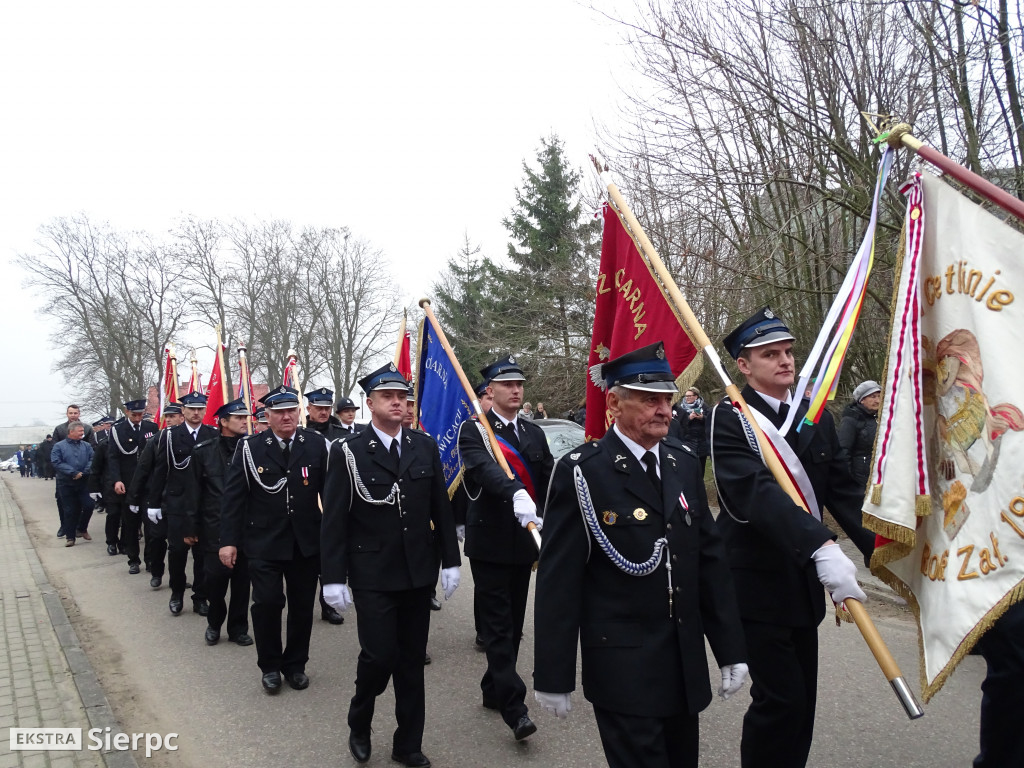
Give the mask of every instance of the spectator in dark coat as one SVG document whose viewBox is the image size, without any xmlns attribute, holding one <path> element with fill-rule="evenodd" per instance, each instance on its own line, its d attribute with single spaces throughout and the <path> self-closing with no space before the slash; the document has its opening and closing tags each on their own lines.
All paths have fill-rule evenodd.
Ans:
<svg viewBox="0 0 1024 768">
<path fill-rule="evenodd" d="M 48 434 L 45 440 L 39 444 L 37 451 L 37 461 L 39 465 L 40 476 L 46 479 L 53 479 L 55 475 L 53 467 L 50 460 L 51 454 L 54 444 L 52 435 Z"/>
<path fill-rule="evenodd" d="M 697 388 L 691 387 L 686 390 L 683 397 L 673 408 L 674 420 L 678 421 L 679 427 L 677 435 L 682 442 L 694 449 L 700 462 L 702 474 L 709 454 L 705 425 L 705 417 L 706 407 Z"/>
<path fill-rule="evenodd" d="M 870 473 L 870 465 L 877 428 L 877 416 L 881 401 L 881 388 L 877 382 L 869 380 L 858 385 L 853 392 L 853 401 L 844 409 L 842 421 L 838 433 L 838 438 L 843 457 L 849 464 L 851 474 L 861 486 L 866 488 Z"/>
</svg>

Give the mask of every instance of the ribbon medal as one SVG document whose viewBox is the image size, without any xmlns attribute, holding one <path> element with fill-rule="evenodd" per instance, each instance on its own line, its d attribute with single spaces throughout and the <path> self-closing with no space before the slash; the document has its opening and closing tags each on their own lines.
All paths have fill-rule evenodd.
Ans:
<svg viewBox="0 0 1024 768">
<path fill-rule="evenodd" d="M 692 519 L 689 512 L 689 506 L 687 501 L 683 492 L 680 492 L 679 501 L 685 511 L 685 521 L 688 526 L 692 525 Z"/>
<path fill-rule="evenodd" d="M 309 466 L 304 466 L 301 470 L 303 478 L 303 484 L 308 486 L 309 482 L 308 478 L 309 474 Z"/>
</svg>

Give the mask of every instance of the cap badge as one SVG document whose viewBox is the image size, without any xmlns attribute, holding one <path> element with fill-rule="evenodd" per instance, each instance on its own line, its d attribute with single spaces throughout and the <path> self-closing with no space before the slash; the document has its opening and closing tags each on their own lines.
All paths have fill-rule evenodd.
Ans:
<svg viewBox="0 0 1024 768">
<path fill-rule="evenodd" d="M 278 391 L 282 394 L 286 392 L 286 388 L 283 386 L 282 385 Z"/>
<path fill-rule="evenodd" d="M 614 525 L 617 520 L 617 514 L 612 511 L 604 511 L 602 516 L 603 520 L 606 525 Z"/>
<path fill-rule="evenodd" d="M 320 393 L 321 394 L 326 395 L 327 393 L 327 392 L 326 388 L 321 388 Z"/>
<path fill-rule="evenodd" d="M 665 358 L 665 354 L 664 349 L 663 347 L 659 346 L 656 350 L 655 354 L 658 359 L 663 359 Z"/>
<path fill-rule="evenodd" d="M 392 372 L 397 372 L 397 369 L 394 363 L 389 364 L 389 370 Z"/>
<path fill-rule="evenodd" d="M 638 508 L 634 510 L 633 516 L 636 520 L 643 521 L 647 518 L 648 514 L 643 508 Z"/>
<path fill-rule="evenodd" d="M 769 319 L 774 319 L 775 315 L 773 313 L 770 309 L 771 308 L 766 308 L 764 312 L 764 316 Z"/>
<path fill-rule="evenodd" d="M 516 361 L 514 357 L 510 355 L 508 358 L 508 360 L 511 364 L 515 365 L 516 363 Z"/>
</svg>

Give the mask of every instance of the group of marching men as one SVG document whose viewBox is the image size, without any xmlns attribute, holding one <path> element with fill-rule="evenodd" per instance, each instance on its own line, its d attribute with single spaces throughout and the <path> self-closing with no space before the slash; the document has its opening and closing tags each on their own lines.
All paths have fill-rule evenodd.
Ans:
<svg viewBox="0 0 1024 768">
<path fill-rule="evenodd" d="M 749 424 L 728 399 L 709 413 L 708 436 L 721 509 L 717 522 L 709 513 L 701 464 L 693 447 L 669 435 L 676 384 L 660 342 L 604 363 L 597 371 L 614 424 L 602 439 L 579 446 L 554 463 L 541 427 L 520 416 L 526 376 L 511 355 L 481 370 L 482 415 L 464 423 L 458 438 L 465 479 L 453 501 L 448 496 L 437 445 L 429 435 L 409 427 L 409 383 L 389 364 L 360 380 L 372 421 L 343 435 L 330 416 L 333 392 L 308 393 L 310 426 L 301 427 L 299 392 L 281 385 L 263 397 L 262 431 L 246 436 L 247 406 L 237 399 L 217 411 L 217 428 L 202 426 L 202 395 L 181 398 L 181 423 L 164 430 L 143 419 L 144 401 L 125 403 L 127 417 L 113 426 L 104 454 L 109 552 L 123 546 L 131 573 L 139 572 L 138 525 L 144 519 L 151 584 L 160 587 L 166 541 L 173 613 L 182 612 L 187 551 L 197 552 L 193 598 L 197 612 L 208 614 L 207 643 L 217 643 L 225 619 L 229 640 L 250 644 L 246 614 L 250 585 L 252 629 L 265 692 L 307 688 L 306 668 L 318 580 L 324 618 L 356 608 L 361 651 L 348 716 L 350 750 L 357 763 L 369 761 L 374 700 L 394 680 L 397 722 L 391 758 L 407 766 L 430 766 L 421 749 L 425 717 L 424 672 L 430 613 L 438 580 L 447 600 L 460 584 L 460 540 L 473 573 L 475 626 L 488 663 L 480 684 L 482 705 L 499 713 L 517 741 L 536 733 L 517 663 L 537 545 L 528 527 L 543 529 L 535 597 L 534 699 L 544 709 L 566 718 L 576 686 L 576 650 L 581 648 L 583 694 L 592 703 L 608 764 L 616 767 L 697 766 L 699 713 L 712 699 L 703 638 L 707 638 L 721 670 L 721 696 L 739 692 L 749 673 L 752 700 L 742 724 L 742 766 L 804 766 L 812 740 L 817 680 L 817 627 L 826 612 L 823 584 L 835 602 L 864 598 L 855 569 L 820 519 L 825 506 L 869 558 L 874 538 L 859 526 L 863 491 L 841 459 L 831 416 L 775 439 L 789 444 L 790 471 L 814 491 L 811 515 L 791 501 L 766 468 Z M 790 391 L 794 382 L 793 335 L 767 307 L 740 324 L 723 342 L 748 381 L 743 393 L 766 433 L 781 427 L 790 408 L 807 409 Z M 514 478 L 500 468 L 482 421 L 487 420 Z M 109 526 L 122 527 L 111 546 Z"/>
</svg>

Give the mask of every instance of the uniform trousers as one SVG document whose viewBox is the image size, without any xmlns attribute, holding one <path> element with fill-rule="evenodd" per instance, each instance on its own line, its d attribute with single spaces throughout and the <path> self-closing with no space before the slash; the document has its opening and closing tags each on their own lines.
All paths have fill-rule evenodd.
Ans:
<svg viewBox="0 0 1024 768">
<path fill-rule="evenodd" d="M 610 768 L 697 768 L 699 749 L 699 716 L 683 712 L 675 716 L 663 718 L 635 716 L 611 711 L 595 705 L 594 710 L 605 756 Z"/>
<path fill-rule="evenodd" d="M 251 617 L 259 667 L 264 673 L 278 671 L 285 673 L 304 672 L 308 658 L 317 583 L 320 567 L 320 553 L 304 557 L 296 545 L 291 560 L 273 560 L 250 558 L 248 564 L 252 593 Z M 288 609 L 285 644 L 283 650 L 281 633 L 282 617 L 286 604 Z"/>
<path fill-rule="evenodd" d="M 244 553 L 238 552 L 234 568 L 229 569 L 221 563 L 217 551 L 203 553 L 206 593 L 209 603 L 208 626 L 218 631 L 227 619 L 227 634 L 229 639 L 248 633 L 249 582 L 248 561 Z M 225 600 L 230 587 L 230 604 Z"/>
<path fill-rule="evenodd" d="M 474 583 L 474 608 L 487 658 L 487 669 L 480 683 L 484 701 L 498 707 L 507 726 L 514 727 L 517 721 L 529 712 L 525 702 L 526 686 L 516 669 L 532 570 L 532 565 L 500 564 L 471 558 L 470 562 Z"/>
<path fill-rule="evenodd" d="M 188 518 L 183 515 L 165 515 L 166 529 L 167 569 L 169 576 L 169 583 L 172 595 L 183 595 L 188 581 L 186 575 L 188 556 L 191 549 L 193 561 L 192 600 L 207 600 L 204 573 L 204 559 L 202 551 L 198 546 L 190 546 L 183 541 L 188 528 Z"/>
<path fill-rule="evenodd" d="M 145 515 L 145 508 L 136 513 L 131 511 L 124 495 L 118 495 L 115 501 L 110 502 L 107 507 L 108 525 L 110 516 L 120 517 L 121 523 L 121 533 L 120 542 L 128 559 L 129 564 L 140 564 L 138 536 L 141 515 Z"/>
<path fill-rule="evenodd" d="M 348 725 L 355 734 L 369 734 L 374 710 L 375 697 L 383 693 L 389 680 L 393 680 L 397 727 L 393 737 L 393 751 L 402 754 L 421 751 L 425 717 L 424 662 L 429 631 L 431 586 L 406 590 L 394 591 L 353 590 L 353 598 L 358 618 L 357 630 L 361 649 L 358 657 L 355 692 L 348 713 Z"/>
<path fill-rule="evenodd" d="M 60 497 L 63 511 L 63 527 L 65 535 L 68 539 L 75 539 L 78 532 L 86 531 L 93 508 L 93 502 L 88 491 L 86 477 L 76 480 L 57 478 L 56 490 Z"/>
<path fill-rule="evenodd" d="M 758 768 L 764 766 L 775 768 L 804 768 L 812 742 L 815 713 L 818 660 L 817 627 L 791 627 L 745 620 L 743 624 L 747 646 L 752 702 L 743 719 L 741 750 L 741 768 Z"/>
<path fill-rule="evenodd" d="M 1020 729 L 1024 719 L 1024 602 L 1019 602 L 1010 608 L 982 637 L 976 645 L 987 664 L 987 674 L 981 686 L 982 692 L 980 730 L 980 751 L 973 764 L 975 768 L 1001 768 L 1011 766 L 1024 766 L 1024 735 Z"/>
<path fill-rule="evenodd" d="M 106 511 L 106 516 L 104 526 L 106 544 L 117 546 L 121 544 L 120 531 L 121 533 L 121 517 L 115 503 L 110 503 L 104 500 L 104 508 Z"/>
<path fill-rule="evenodd" d="M 142 521 L 144 533 L 144 550 L 143 557 L 152 575 L 161 579 L 165 572 L 165 558 L 168 548 L 168 520 L 165 515 L 156 523 L 151 522 L 144 507 L 141 513 L 143 517 Z"/>
</svg>

